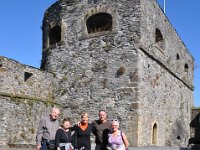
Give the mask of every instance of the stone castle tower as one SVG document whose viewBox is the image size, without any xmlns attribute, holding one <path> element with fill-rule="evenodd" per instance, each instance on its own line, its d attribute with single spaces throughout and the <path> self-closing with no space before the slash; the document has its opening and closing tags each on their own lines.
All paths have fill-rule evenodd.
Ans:
<svg viewBox="0 0 200 150">
<path fill-rule="evenodd" d="M 137 147 L 149 145 L 170 146 L 177 146 L 186 145 L 189 138 L 190 109 L 193 105 L 193 80 L 194 62 L 193 58 L 180 38 L 158 5 L 155 0 L 59 0 L 46 10 L 44 16 L 42 29 L 43 33 L 43 45 L 41 69 L 33 68 L 3 57 L 0 58 L 0 78 L 1 82 L 0 91 L 1 109 L 7 112 L 3 118 L 0 128 L 4 129 L 0 135 L 1 136 L 0 145 L 6 145 L 27 144 L 34 143 L 35 130 L 41 115 L 48 112 L 49 108 L 53 105 L 58 105 L 63 108 L 63 116 L 69 116 L 77 120 L 83 111 L 88 112 L 92 120 L 97 118 L 98 110 L 103 109 L 107 110 L 109 115 L 109 119 L 116 118 L 120 121 L 121 129 L 127 134 L 130 144 Z M 14 131 L 8 124 L 9 120 L 17 124 L 19 128 L 18 132 Z M 12 133 L 12 135 L 7 135 L 7 132 Z"/>
</svg>

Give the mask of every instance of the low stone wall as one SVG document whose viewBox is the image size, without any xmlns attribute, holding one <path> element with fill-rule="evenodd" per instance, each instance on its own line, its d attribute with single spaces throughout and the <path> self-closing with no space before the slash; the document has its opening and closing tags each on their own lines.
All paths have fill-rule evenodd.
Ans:
<svg viewBox="0 0 200 150">
<path fill-rule="evenodd" d="M 0 96 L 0 108 L 1 116 L 2 116 L 0 120 L 0 146 L 17 147 L 21 147 L 28 145 L 33 145 L 35 144 L 35 140 L 37 127 L 42 116 L 45 115 L 49 114 L 53 104 L 49 102 L 38 101 L 34 100 L 19 98 L 8 97 Z"/>
</svg>

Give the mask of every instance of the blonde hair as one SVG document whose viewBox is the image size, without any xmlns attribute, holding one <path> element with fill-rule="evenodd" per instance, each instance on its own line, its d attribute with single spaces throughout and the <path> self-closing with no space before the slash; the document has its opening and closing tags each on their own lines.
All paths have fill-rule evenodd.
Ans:
<svg viewBox="0 0 200 150">
<path fill-rule="evenodd" d="M 89 118 L 89 117 L 88 113 L 84 113 L 86 112 L 82 113 L 81 118 L 83 118 L 85 116 Z"/>
</svg>

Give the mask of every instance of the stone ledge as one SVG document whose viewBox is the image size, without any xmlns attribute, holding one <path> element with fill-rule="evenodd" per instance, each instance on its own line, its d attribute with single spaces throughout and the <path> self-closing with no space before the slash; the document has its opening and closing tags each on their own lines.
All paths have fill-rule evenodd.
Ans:
<svg viewBox="0 0 200 150">
<path fill-rule="evenodd" d="M 47 103 L 52 105 L 56 105 L 62 107 L 62 105 L 54 101 L 52 100 L 54 99 L 43 99 L 35 97 L 25 96 L 27 95 L 12 94 L 0 92 L 0 96 L 5 97 L 7 97 L 14 101 L 22 102 L 26 102 L 23 100 L 26 99 L 30 101 L 34 101 L 41 102 L 47 104 Z"/>
<path fill-rule="evenodd" d="M 133 93 L 134 91 L 134 89 L 130 87 L 125 87 L 123 88 L 119 88 L 116 90 L 118 93 L 122 93 L 120 92 L 125 93 Z"/>
<path fill-rule="evenodd" d="M 27 144 L 9 144 L 6 146 L 0 146 L 0 150 L 28 150 L 26 149 L 31 150 L 35 150 L 35 145 Z"/>
</svg>

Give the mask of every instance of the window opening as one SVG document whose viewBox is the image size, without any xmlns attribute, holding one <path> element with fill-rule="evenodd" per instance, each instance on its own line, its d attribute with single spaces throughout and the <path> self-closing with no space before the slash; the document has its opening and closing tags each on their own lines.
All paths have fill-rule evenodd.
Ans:
<svg viewBox="0 0 200 150">
<path fill-rule="evenodd" d="M 155 41 L 156 43 L 162 41 L 163 41 L 163 37 L 161 31 L 158 29 L 156 29 L 156 31 L 155 35 L 156 33 L 155 37 Z"/>
<path fill-rule="evenodd" d="M 186 73 L 187 71 L 188 73 L 189 67 L 187 63 L 186 62 L 184 68 Z"/>
<path fill-rule="evenodd" d="M 24 75 L 24 81 L 26 81 L 34 74 L 27 72 L 25 72 Z"/>
<path fill-rule="evenodd" d="M 181 59 L 180 58 L 179 54 L 177 54 L 176 57 L 177 60 Z"/>
<path fill-rule="evenodd" d="M 49 37 L 50 45 L 57 43 L 61 41 L 61 27 L 57 25 L 51 29 L 50 32 Z"/>
<path fill-rule="evenodd" d="M 91 17 L 87 19 L 86 23 L 88 32 L 89 34 L 92 33 L 100 32 L 105 31 L 112 31 L 112 16 L 110 14 L 104 13 L 98 13 L 91 16 Z"/>
<path fill-rule="evenodd" d="M 181 138 L 178 134 L 177 139 L 180 140 L 181 140 Z"/>
</svg>

